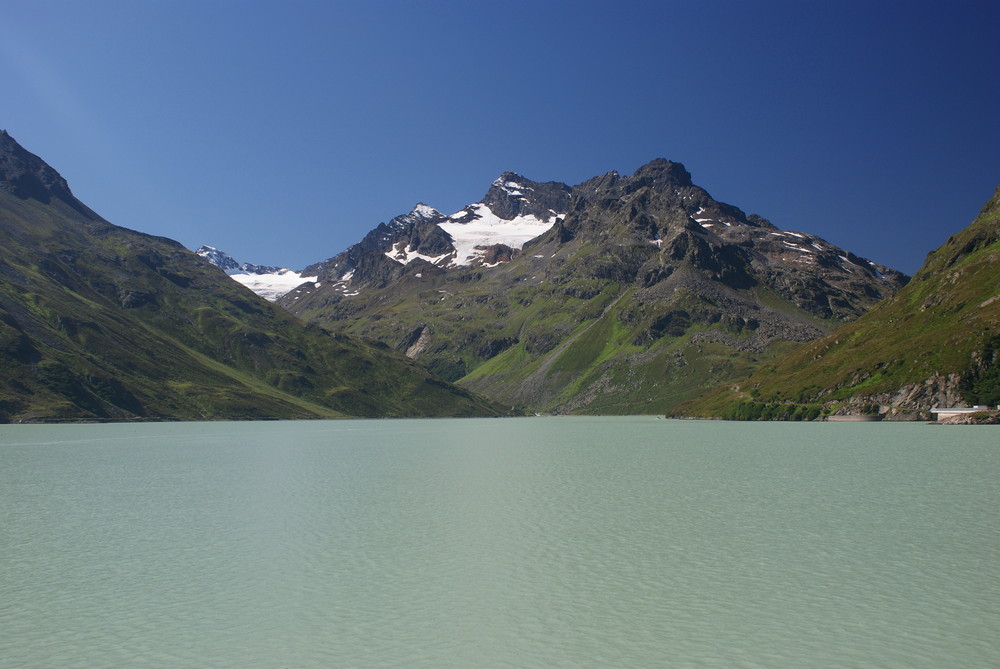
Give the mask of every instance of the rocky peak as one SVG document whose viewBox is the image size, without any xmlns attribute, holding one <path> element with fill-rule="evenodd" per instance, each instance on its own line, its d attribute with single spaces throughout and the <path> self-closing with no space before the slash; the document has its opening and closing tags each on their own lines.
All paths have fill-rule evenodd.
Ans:
<svg viewBox="0 0 1000 669">
<path fill-rule="evenodd" d="M 696 184 L 682 164 L 658 158 L 625 177 L 612 170 L 573 187 L 557 182 L 535 182 L 509 170 L 494 180 L 483 200 L 447 217 L 423 204 L 372 231 L 363 241 L 328 261 L 306 269 L 304 274 L 321 276 L 325 291 L 354 297 L 372 287 L 384 287 L 409 275 L 424 281 L 428 275 L 423 268 L 410 272 L 404 269 L 412 263 L 430 264 L 447 273 L 469 266 L 488 268 L 516 261 L 527 243 L 532 245 L 532 278 L 539 260 L 569 248 L 560 258 L 572 256 L 580 245 L 590 249 L 586 258 L 552 263 L 545 271 L 557 281 L 592 280 L 635 281 L 648 289 L 675 273 L 692 272 L 706 280 L 738 290 L 760 283 L 779 288 L 802 310 L 827 318 L 848 318 L 861 312 L 852 306 L 860 294 L 864 300 L 892 293 L 906 277 L 866 261 L 808 234 L 780 231 L 767 220 L 717 200 Z M 834 303 L 827 299 L 831 292 L 836 293 Z"/>
<path fill-rule="evenodd" d="M 682 211 L 689 215 L 694 214 L 701 206 L 714 208 L 719 204 L 702 189 L 693 184 L 691 175 L 682 164 L 660 158 L 641 166 L 630 176 L 622 177 L 616 170 L 580 183 L 572 189 L 574 196 L 588 203 L 625 199 L 634 200 L 637 194 L 646 202 L 658 201 L 660 208 L 668 206 L 684 217 Z M 577 201 L 570 209 L 586 206 L 583 202 Z"/>
<path fill-rule="evenodd" d="M 418 218 L 424 220 L 428 220 L 442 218 L 443 216 L 439 211 L 421 202 L 416 204 L 412 210 L 407 216 Z"/>
<path fill-rule="evenodd" d="M 521 186 L 520 185 L 525 179 L 516 173 L 511 171 L 504 171 L 498 178 L 493 181 L 492 186 L 503 187 L 509 183 L 513 184 L 509 187 L 517 188 Z"/>
<path fill-rule="evenodd" d="M 216 248 L 206 245 L 202 245 L 194 253 L 204 258 L 211 264 L 231 275 L 241 273 L 258 275 L 281 274 L 290 272 L 287 268 L 272 266 L 266 266 L 249 263 L 240 263 L 227 253 Z"/>
<path fill-rule="evenodd" d="M 412 228 L 414 226 L 420 226 L 431 222 L 435 222 L 446 219 L 443 215 L 435 209 L 423 203 L 417 203 L 410 212 L 397 216 L 390 220 L 386 227 L 394 231 Z"/>
<path fill-rule="evenodd" d="M 550 182 L 541 183 L 532 181 L 513 172 L 505 172 L 493 182 L 482 201 L 495 215 L 504 220 L 512 220 L 520 216 L 533 216 L 541 220 L 547 220 L 566 211 L 568 207 L 572 189 L 564 183 Z"/>
<path fill-rule="evenodd" d="M 203 245 L 198 248 L 195 253 L 204 258 L 211 264 L 229 273 L 240 269 L 240 264 L 230 255 L 214 247 Z"/>
<path fill-rule="evenodd" d="M 613 170 L 605 174 L 594 177 L 579 184 L 572 189 L 575 193 L 584 195 L 588 194 L 605 192 L 610 190 L 618 183 L 621 178 L 617 171 Z"/>
<path fill-rule="evenodd" d="M 640 167 L 628 180 L 653 187 L 663 187 L 667 186 L 680 187 L 688 187 L 693 185 L 691 175 L 681 163 L 676 163 L 662 158 L 658 158 Z"/>
<path fill-rule="evenodd" d="M 447 219 L 445 216 L 430 206 L 418 203 L 411 211 L 405 214 L 397 216 L 390 220 L 388 227 L 393 230 L 410 230 L 414 228 L 422 228 Z"/>
</svg>

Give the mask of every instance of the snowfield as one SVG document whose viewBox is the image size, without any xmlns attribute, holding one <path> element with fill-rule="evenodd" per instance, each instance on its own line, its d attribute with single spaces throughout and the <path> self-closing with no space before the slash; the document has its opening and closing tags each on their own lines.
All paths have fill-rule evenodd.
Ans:
<svg viewBox="0 0 1000 669">
<path fill-rule="evenodd" d="M 451 219 L 458 218 L 472 212 L 477 218 L 467 223 L 438 223 L 439 227 L 451 236 L 457 253 L 452 263 L 454 265 L 468 265 L 483 257 L 483 250 L 477 250 L 476 246 L 491 246 L 497 244 L 503 244 L 514 249 L 521 249 L 525 243 L 549 230 L 556 222 L 557 216 L 553 215 L 549 220 L 543 220 L 531 215 L 515 217 L 511 220 L 505 220 L 493 213 L 487 205 L 479 203 L 450 216 Z"/>
<path fill-rule="evenodd" d="M 306 282 L 315 282 L 319 277 L 304 277 L 300 273 L 284 269 L 274 273 L 265 274 L 237 273 L 229 273 L 232 278 L 266 299 L 273 302 L 300 285 Z"/>
<path fill-rule="evenodd" d="M 214 247 L 203 245 L 194 252 L 224 271 L 233 279 L 269 301 L 275 301 L 284 295 L 305 282 L 316 281 L 319 277 L 303 277 L 301 273 L 283 268 L 265 267 L 248 263 L 241 264 L 226 253 Z"/>
</svg>

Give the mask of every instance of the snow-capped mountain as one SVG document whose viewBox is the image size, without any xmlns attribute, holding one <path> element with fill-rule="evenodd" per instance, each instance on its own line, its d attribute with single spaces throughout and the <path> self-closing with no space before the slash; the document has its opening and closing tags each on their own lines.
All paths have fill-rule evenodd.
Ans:
<svg viewBox="0 0 1000 669">
<path fill-rule="evenodd" d="M 424 205 L 373 230 L 361 243 L 305 272 L 319 277 L 318 283 L 304 283 L 277 301 L 291 312 L 339 332 L 362 334 L 413 358 L 444 378 L 457 381 L 502 403 L 544 412 L 667 413 L 680 401 L 735 379 L 782 347 L 819 337 L 844 321 L 855 319 L 881 298 L 895 292 L 907 277 L 808 233 L 782 230 L 763 218 L 712 198 L 681 164 L 657 158 L 626 177 L 612 171 L 575 185 L 533 182 L 512 173 L 502 174 L 479 202 L 447 217 Z"/>
<path fill-rule="evenodd" d="M 301 273 L 284 268 L 257 265 L 250 263 L 240 263 L 226 253 L 213 247 L 203 245 L 194 252 L 227 273 L 233 279 L 249 288 L 259 295 L 270 301 L 274 301 L 303 283 L 317 281 L 317 276 L 305 276 Z"/>
<path fill-rule="evenodd" d="M 868 273 L 879 282 L 883 278 L 876 264 L 857 257 L 812 235 L 780 230 L 759 216 L 748 216 L 737 208 L 716 201 L 690 181 L 690 174 L 679 164 L 654 161 L 656 178 L 642 175 L 626 178 L 613 171 L 572 187 L 558 182 L 535 182 L 512 172 L 505 172 L 492 183 L 484 198 L 448 216 L 421 202 L 410 212 L 377 226 L 364 239 L 336 256 L 307 267 L 302 274 L 319 277 L 325 294 L 353 297 L 368 289 L 385 287 L 407 273 L 420 277 L 467 267 L 492 267 L 514 260 L 528 242 L 559 226 L 562 242 L 577 234 L 579 211 L 603 201 L 620 202 L 636 189 L 651 187 L 667 191 L 676 208 L 677 225 L 696 224 L 714 239 L 757 250 L 782 274 L 785 266 L 812 266 L 846 276 L 854 272 Z M 650 231 L 647 241 L 659 249 L 663 244 L 658 222 L 647 216 L 638 222 Z M 303 297 L 320 286 L 305 286 L 285 300 Z M 599 226 L 606 226 L 612 219 L 601 219 Z M 891 283 L 875 290 L 891 290 Z"/>
<path fill-rule="evenodd" d="M 493 267 L 513 259 L 528 241 L 546 232 L 565 215 L 572 195 L 572 188 L 559 182 L 538 183 L 511 172 L 505 172 L 493 182 L 483 199 L 449 215 L 420 202 L 411 211 L 380 224 L 359 242 L 337 255 L 297 272 L 288 269 L 240 263 L 227 254 L 210 246 L 202 246 L 196 252 L 237 280 L 272 302 L 306 282 L 327 282 L 336 293 L 345 296 L 356 295 L 363 285 L 384 285 L 398 277 L 416 260 L 443 270 L 469 266 Z"/>
<path fill-rule="evenodd" d="M 526 242 L 544 233 L 565 215 L 571 190 L 563 184 L 539 184 L 507 171 L 494 181 L 482 202 L 472 204 L 449 217 L 447 221 L 437 225 L 451 236 L 456 253 L 449 265 L 498 264 L 501 260 L 492 261 L 487 257 L 491 249 L 501 246 L 514 250 L 520 250 Z"/>
<path fill-rule="evenodd" d="M 709 236 L 705 239 L 755 251 L 757 264 L 767 265 L 776 282 L 784 281 L 789 268 L 812 269 L 827 281 L 869 276 L 877 284 L 870 287 L 874 295 L 892 292 L 897 278 L 886 281 L 879 265 L 857 257 L 813 235 L 780 230 L 766 220 L 717 201 L 693 183 L 682 165 L 661 160 L 651 163 L 630 178 L 613 171 L 573 186 L 557 182 L 536 182 L 512 172 L 504 172 L 491 185 L 483 198 L 448 216 L 421 202 L 412 210 L 374 228 L 361 241 L 336 255 L 299 271 L 241 263 L 211 247 L 203 247 L 197 252 L 261 295 L 273 301 L 287 295 L 283 301 L 285 306 L 320 291 L 327 299 L 355 297 L 365 290 L 383 288 L 408 275 L 421 279 L 466 268 L 492 268 L 515 260 L 529 241 L 545 236 L 554 229 L 561 244 L 584 233 L 602 238 L 609 226 L 623 214 L 633 218 L 636 231 L 647 235 L 645 242 L 664 252 L 667 230 L 693 225 Z M 631 210 L 649 207 L 644 201 L 631 204 L 628 212 L 616 211 L 626 199 L 642 188 L 669 200 L 669 214 L 639 215 Z M 592 209 L 604 212 L 599 216 L 581 215 Z"/>
<path fill-rule="evenodd" d="M 457 380 L 499 402 L 545 412 L 666 413 L 680 401 L 734 379 L 779 348 L 819 337 L 840 323 L 860 316 L 874 303 L 898 289 L 907 277 L 808 233 L 782 230 L 763 218 L 712 198 L 681 164 L 657 158 L 626 177 L 612 171 L 575 185 L 533 182 L 508 172 L 493 182 L 483 200 L 447 217 L 423 204 L 379 227 L 346 251 L 305 271 L 319 282 L 302 284 L 277 301 L 293 313 L 340 332 L 362 334 L 417 360 L 446 379 Z"/>
<path fill-rule="evenodd" d="M 483 199 L 447 216 L 426 204 L 418 203 L 413 210 L 378 226 L 359 242 L 336 256 L 306 268 L 302 273 L 317 276 L 343 296 L 353 296 L 365 285 L 386 285 L 408 270 L 408 266 L 417 261 L 431 265 L 433 271 L 472 266 L 492 267 L 516 258 L 526 242 L 545 233 L 566 214 L 572 195 L 571 187 L 557 182 L 534 182 L 512 172 L 505 172 L 493 182 Z"/>
</svg>

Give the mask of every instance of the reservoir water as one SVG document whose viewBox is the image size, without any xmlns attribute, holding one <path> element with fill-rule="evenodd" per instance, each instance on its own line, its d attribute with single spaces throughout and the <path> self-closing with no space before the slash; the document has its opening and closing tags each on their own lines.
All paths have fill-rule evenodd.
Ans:
<svg viewBox="0 0 1000 669">
<path fill-rule="evenodd" d="M 740 423 L 582 418 L 0 426 L 0 666 L 7 667 L 717 667 L 997 667 L 1000 660 L 1000 429 L 987 426 L 934 427 L 921 424 Z"/>
</svg>

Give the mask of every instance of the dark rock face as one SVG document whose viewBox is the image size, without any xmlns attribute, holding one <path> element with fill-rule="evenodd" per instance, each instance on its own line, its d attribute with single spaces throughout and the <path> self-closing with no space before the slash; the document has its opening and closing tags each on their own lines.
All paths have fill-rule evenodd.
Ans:
<svg viewBox="0 0 1000 669">
<path fill-rule="evenodd" d="M 502 219 L 511 220 L 519 216 L 531 215 L 543 220 L 547 219 L 551 216 L 565 211 L 571 198 L 572 189 L 564 184 L 556 182 L 541 183 L 532 181 L 511 172 L 505 172 L 492 184 L 482 201 L 491 211 Z"/>
<path fill-rule="evenodd" d="M 347 286 L 345 276 L 352 275 L 354 285 L 365 284 L 384 286 L 403 275 L 407 259 L 412 255 L 436 258 L 454 253 L 451 238 L 438 224 L 447 220 L 445 216 L 425 205 L 419 203 L 411 212 L 394 218 L 388 223 L 381 223 L 358 243 L 332 258 L 309 266 L 303 270 L 303 275 L 318 276 L 320 281 Z"/>
<path fill-rule="evenodd" d="M 479 356 L 485 360 L 492 358 L 518 343 L 517 339 L 513 337 L 505 337 L 491 340 L 482 345 L 477 352 Z"/>
<path fill-rule="evenodd" d="M 435 257 L 446 256 L 453 253 L 452 238 L 438 226 L 436 220 L 425 220 L 406 221 L 397 227 L 396 234 L 397 243 L 393 247 L 397 255 L 405 260 L 408 254 L 418 254 L 422 256 Z"/>
<path fill-rule="evenodd" d="M 517 255 L 518 251 L 504 244 L 497 244 L 486 247 L 480 247 L 485 251 L 482 260 L 482 264 L 487 265 L 494 265 L 509 262 Z"/>
<path fill-rule="evenodd" d="M 266 274 L 272 274 L 280 272 L 283 268 L 272 266 L 264 266 L 251 263 L 243 263 L 240 267 L 241 271 L 251 274 L 265 275 Z"/>
<path fill-rule="evenodd" d="M 682 164 L 672 162 L 661 158 L 654 160 L 639 168 L 630 178 L 626 179 L 627 189 L 632 191 L 647 187 L 659 190 L 688 187 L 692 187 L 691 175 Z"/>
</svg>

